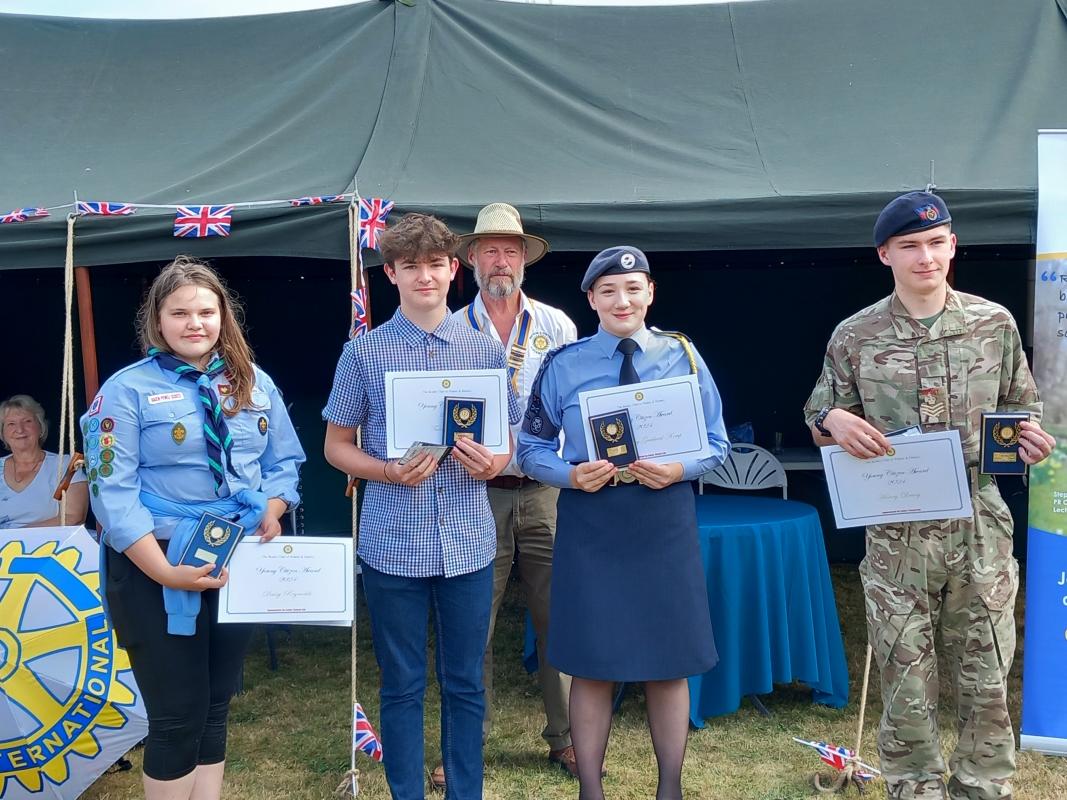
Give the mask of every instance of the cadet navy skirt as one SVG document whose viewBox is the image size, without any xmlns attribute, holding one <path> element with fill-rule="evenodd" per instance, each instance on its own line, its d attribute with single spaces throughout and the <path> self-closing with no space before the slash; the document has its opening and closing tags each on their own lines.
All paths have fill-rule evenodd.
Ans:
<svg viewBox="0 0 1067 800">
<path fill-rule="evenodd" d="M 560 491 L 553 564 L 547 659 L 560 671 L 573 676 L 596 680 L 635 682 L 684 678 L 711 670 L 717 661 L 697 531 L 694 496 L 689 482 L 676 483 L 662 490 L 653 490 L 636 483 L 606 486 L 594 494 L 567 488 Z"/>
</svg>

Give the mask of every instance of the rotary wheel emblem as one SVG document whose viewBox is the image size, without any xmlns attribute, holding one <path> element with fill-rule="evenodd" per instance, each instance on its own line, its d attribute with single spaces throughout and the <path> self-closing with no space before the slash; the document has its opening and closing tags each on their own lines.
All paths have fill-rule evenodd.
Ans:
<svg viewBox="0 0 1067 800">
<path fill-rule="evenodd" d="M 57 786 L 70 778 L 69 760 L 72 755 L 92 758 L 102 750 L 94 732 L 100 728 L 122 729 L 130 720 L 119 706 L 134 706 L 135 694 L 117 679 L 118 673 L 131 669 L 127 654 L 117 646 L 99 599 L 99 572 L 79 573 L 77 569 L 82 554 L 74 547 L 57 550 L 58 542 L 47 542 L 29 554 L 17 540 L 0 549 L 0 703 L 6 704 L 6 714 L 16 717 L 21 734 L 0 741 L 0 797 L 7 794 L 9 782 L 16 782 L 33 794 L 46 788 L 45 778 Z M 52 625 L 31 624 L 30 607 L 47 604 Z"/>
</svg>

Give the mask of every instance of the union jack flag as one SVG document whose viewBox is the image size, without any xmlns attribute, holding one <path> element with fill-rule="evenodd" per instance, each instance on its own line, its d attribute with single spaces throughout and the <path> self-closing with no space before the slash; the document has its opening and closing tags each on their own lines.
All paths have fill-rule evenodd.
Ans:
<svg viewBox="0 0 1067 800">
<path fill-rule="evenodd" d="M 78 201 L 76 208 L 78 215 L 101 215 L 105 216 L 116 215 L 131 215 L 135 213 L 135 206 L 131 204 L 108 202 L 94 202 Z"/>
<path fill-rule="evenodd" d="M 50 215 L 46 209 L 37 207 L 28 207 L 15 210 L 0 217 L 0 224 L 16 223 L 25 221 L 31 218 L 46 217 Z"/>
<path fill-rule="evenodd" d="M 357 702 L 354 706 L 353 727 L 353 749 L 362 752 L 376 761 L 381 762 L 383 755 L 382 745 L 362 708 L 361 704 Z"/>
<path fill-rule="evenodd" d="M 351 292 L 351 297 L 353 305 L 353 313 L 351 330 L 348 337 L 352 339 L 364 334 L 368 331 L 367 308 L 367 291 L 365 287 Z"/>
<path fill-rule="evenodd" d="M 842 770 L 846 767 L 849 760 L 853 755 L 852 751 L 848 748 L 841 746 L 837 746 L 819 741 L 817 751 L 822 761 L 838 770 Z"/>
<path fill-rule="evenodd" d="M 359 198 L 359 239 L 361 248 L 378 249 L 378 236 L 386 227 L 386 219 L 394 205 L 393 201 L 389 201 L 378 198 Z"/>
<path fill-rule="evenodd" d="M 205 206 L 178 206 L 174 223 L 173 236 L 184 238 L 200 238 L 216 236 L 224 237 L 229 236 L 234 205 L 216 206 Z"/>
<path fill-rule="evenodd" d="M 880 772 L 873 767 L 857 759 L 854 752 L 849 748 L 835 745 L 820 741 L 819 742 L 805 740 L 794 737 L 795 742 L 815 749 L 822 761 L 840 771 L 845 769 L 853 761 L 859 769 L 854 773 L 857 777 L 865 782 L 871 780 Z"/>
<path fill-rule="evenodd" d="M 290 205 L 295 207 L 302 206 L 311 206 L 346 201 L 345 195 L 325 195 L 323 196 L 310 196 L 302 197 L 290 200 Z"/>
</svg>

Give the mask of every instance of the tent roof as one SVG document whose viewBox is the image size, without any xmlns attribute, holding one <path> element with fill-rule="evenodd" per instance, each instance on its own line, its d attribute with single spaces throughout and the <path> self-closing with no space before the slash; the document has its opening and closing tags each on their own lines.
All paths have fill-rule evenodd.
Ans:
<svg viewBox="0 0 1067 800">
<path fill-rule="evenodd" d="M 1067 0 L 946 0 L 900 0 L 889 7 L 850 0 L 779 0 L 721 5 L 605 8 L 504 3 L 491 0 L 414 0 L 415 4 L 371 3 L 290 14 L 203 20 L 112 21 L 0 15 L 0 48 L 9 78 L 1 88 L 0 213 L 22 206 L 53 206 L 79 199 L 161 204 L 256 201 L 349 191 L 356 176 L 361 195 L 391 197 L 401 210 L 433 210 L 466 231 L 484 203 L 504 199 L 519 206 L 529 227 L 561 250 L 594 250 L 623 239 L 653 251 L 868 246 L 874 215 L 893 193 L 926 185 L 932 168 L 965 243 L 1029 243 L 1034 238 L 1037 129 L 1067 127 L 1067 100 L 1060 76 L 1067 75 Z M 163 259 L 183 250 L 205 255 L 296 255 L 347 259 L 345 209 L 336 206 L 307 209 L 272 207 L 236 210 L 231 238 L 176 242 L 171 235 L 172 210 L 140 209 L 134 218 L 79 220 L 76 258 L 81 265 Z M 0 226 L 0 268 L 61 265 L 63 261 L 64 209 L 50 219 Z"/>
</svg>

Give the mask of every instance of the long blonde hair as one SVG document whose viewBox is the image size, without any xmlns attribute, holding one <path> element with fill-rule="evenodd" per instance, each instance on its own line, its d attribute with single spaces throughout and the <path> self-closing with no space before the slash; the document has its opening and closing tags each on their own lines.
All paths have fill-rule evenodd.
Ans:
<svg viewBox="0 0 1067 800">
<path fill-rule="evenodd" d="M 160 331 L 160 314 L 163 303 L 174 291 L 186 286 L 198 286 L 212 291 L 219 300 L 221 322 L 217 350 L 226 363 L 232 401 L 223 405 L 224 413 L 232 418 L 240 410 L 252 406 L 251 396 L 254 383 L 253 354 L 243 332 L 244 314 L 240 302 L 209 264 L 189 256 L 179 255 L 163 269 L 150 286 L 137 316 L 137 327 L 142 350 L 146 355 L 151 348 L 171 352 Z"/>
</svg>

